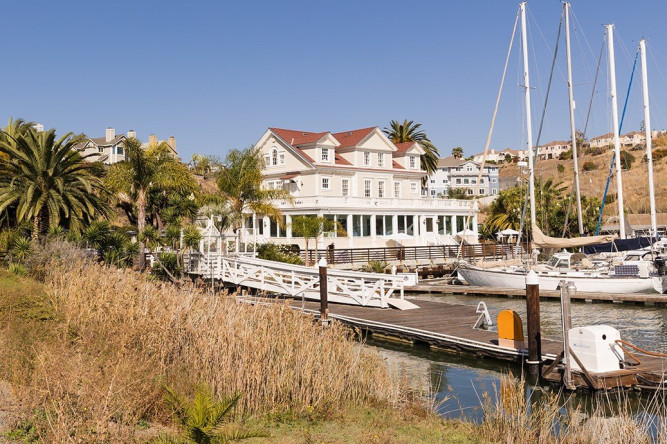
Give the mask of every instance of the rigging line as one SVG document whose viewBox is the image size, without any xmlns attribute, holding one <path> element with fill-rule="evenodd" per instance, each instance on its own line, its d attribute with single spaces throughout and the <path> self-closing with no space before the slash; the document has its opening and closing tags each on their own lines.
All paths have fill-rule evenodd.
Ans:
<svg viewBox="0 0 667 444">
<path fill-rule="evenodd" d="M 590 99 L 585 123 L 583 131 L 583 136 L 585 140 L 591 112 L 598 78 L 605 45 L 606 39 L 606 35 L 604 36 L 601 47 L 599 56 Z M 565 237 L 566 229 L 569 223 L 569 217 L 572 205 L 572 201 L 575 188 L 573 183 L 569 198 L 567 210 L 563 229 L 563 233 L 561 237 Z M 582 148 L 577 154 L 578 159 L 580 159 L 582 155 L 584 150 Z"/>
<path fill-rule="evenodd" d="M 609 186 L 613 173 L 613 167 L 615 159 L 615 151 L 612 159 L 608 177 L 604 193 L 597 224 L 595 234 L 596 236 L 599 232 Z M 624 118 L 626 113 L 628 100 L 630 93 L 636 67 L 637 61 L 639 55 L 639 51 L 637 51 L 634 62 L 629 82 L 623 109 L 619 125 L 618 132 L 620 135 L 623 124 Z"/>
<path fill-rule="evenodd" d="M 536 148 L 533 157 L 533 168 L 534 170 L 538 159 L 539 145 L 546 113 L 549 95 L 553 78 L 554 69 L 556 64 L 562 26 L 564 17 L 562 12 L 556 39 L 556 44 L 554 50 L 548 83 L 541 118 L 535 146 Z M 517 246 L 520 245 L 528 203 L 529 193 L 526 193 L 520 221 L 519 235 L 517 237 Z"/>
<path fill-rule="evenodd" d="M 493 113 L 491 122 L 479 171 L 477 183 L 475 189 L 475 196 L 473 200 L 473 204 L 470 208 L 466 217 L 466 221 L 464 227 L 464 236 L 461 236 L 461 243 L 457 253 L 457 261 L 459 260 L 465 236 L 465 230 L 467 230 L 469 226 L 471 216 L 478 199 L 479 182 L 484 170 L 486 159 L 492 136 L 503 88 L 513 45 L 519 18 L 519 10 L 517 13 L 511 36 L 510 42 L 506 58 L 502 77 Z"/>
<path fill-rule="evenodd" d="M 552 51 L 537 21 L 529 8 L 527 8 L 527 10 L 539 33 L 542 39 L 542 40 L 546 47 L 548 52 Z M 561 80 L 566 81 L 566 77 L 561 68 L 557 63 L 556 67 L 558 70 L 562 78 Z M 533 51 L 534 53 L 534 49 L 533 47 Z M 537 60 L 536 58 L 533 60 Z"/>
</svg>

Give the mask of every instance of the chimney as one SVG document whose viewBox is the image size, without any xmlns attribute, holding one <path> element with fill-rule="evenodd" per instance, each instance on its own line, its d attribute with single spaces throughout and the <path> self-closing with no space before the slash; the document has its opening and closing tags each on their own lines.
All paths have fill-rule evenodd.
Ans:
<svg viewBox="0 0 667 444">
<path fill-rule="evenodd" d="M 106 129 L 106 142 L 108 142 L 112 141 L 115 137 L 115 129 L 110 127 Z"/>
<path fill-rule="evenodd" d="M 174 136 L 170 136 L 167 142 L 168 145 L 175 151 L 176 151 L 176 140 Z"/>
<path fill-rule="evenodd" d="M 157 145 L 158 142 L 157 137 L 155 134 L 150 134 L 149 136 L 149 140 L 148 142 L 149 146 L 156 145 Z"/>
<path fill-rule="evenodd" d="M 133 130 L 129 130 L 127 134 L 127 138 L 136 138 L 136 132 Z"/>
</svg>

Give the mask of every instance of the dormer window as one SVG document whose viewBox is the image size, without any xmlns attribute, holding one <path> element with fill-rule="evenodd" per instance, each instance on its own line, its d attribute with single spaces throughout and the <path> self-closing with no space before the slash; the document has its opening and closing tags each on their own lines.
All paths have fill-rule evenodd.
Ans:
<svg viewBox="0 0 667 444">
<path fill-rule="evenodd" d="M 370 166 L 371 164 L 371 156 L 370 152 L 364 152 L 363 155 L 363 162 L 364 166 Z"/>
<path fill-rule="evenodd" d="M 467 165 L 466 167 L 466 171 L 471 172 L 473 171 L 473 166 L 471 165 Z"/>
<path fill-rule="evenodd" d="M 416 169 L 416 156 L 410 156 L 409 159 L 409 168 L 412 169 Z"/>
<path fill-rule="evenodd" d="M 272 154 L 272 166 L 274 166 L 278 165 L 278 153 L 277 149 L 273 149 Z"/>
<path fill-rule="evenodd" d="M 378 167 L 384 167 L 384 153 L 378 153 L 377 156 L 377 163 Z"/>
<path fill-rule="evenodd" d="M 324 162 L 329 162 L 329 148 L 321 148 L 321 161 Z"/>
</svg>

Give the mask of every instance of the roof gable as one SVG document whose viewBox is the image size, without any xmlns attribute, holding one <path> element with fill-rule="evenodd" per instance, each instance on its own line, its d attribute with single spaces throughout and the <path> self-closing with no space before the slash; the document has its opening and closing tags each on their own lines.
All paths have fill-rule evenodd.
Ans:
<svg viewBox="0 0 667 444">
<path fill-rule="evenodd" d="M 326 135 L 330 133 L 326 132 L 312 132 L 274 128 L 269 128 L 269 130 L 283 139 L 288 144 L 294 146 L 306 144 L 316 143 Z"/>
</svg>

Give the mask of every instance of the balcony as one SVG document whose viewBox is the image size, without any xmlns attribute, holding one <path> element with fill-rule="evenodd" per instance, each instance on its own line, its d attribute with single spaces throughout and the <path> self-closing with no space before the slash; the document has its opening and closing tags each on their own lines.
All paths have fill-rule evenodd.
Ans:
<svg viewBox="0 0 667 444">
<path fill-rule="evenodd" d="M 376 198 L 356 197 L 350 196 L 346 197 L 328 196 L 308 196 L 306 197 L 295 197 L 293 203 L 286 200 L 280 200 L 275 202 L 277 207 L 283 209 L 311 209 L 315 210 L 320 209 L 339 209 L 343 210 L 356 209 L 368 210 L 371 209 L 404 209 L 408 210 L 423 209 L 441 210 L 462 211 L 467 211 L 474 203 L 468 200 L 446 199 L 436 199 L 427 197 L 407 198 Z"/>
</svg>

